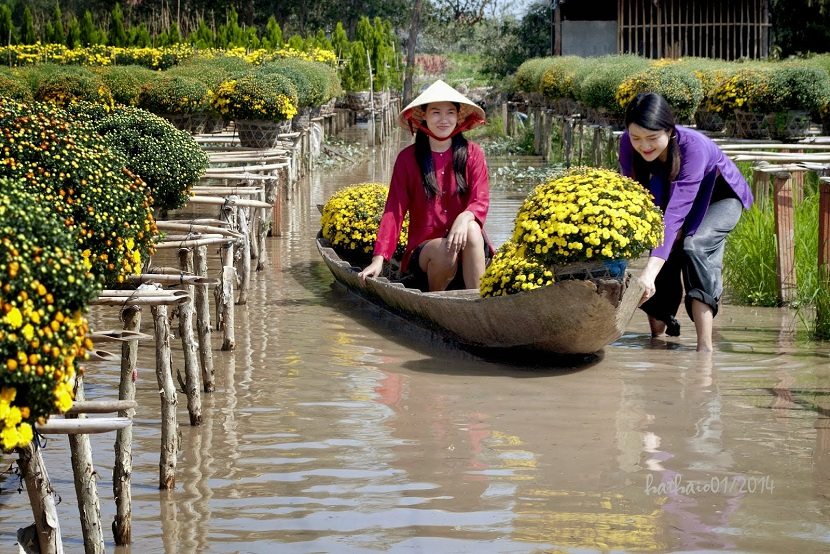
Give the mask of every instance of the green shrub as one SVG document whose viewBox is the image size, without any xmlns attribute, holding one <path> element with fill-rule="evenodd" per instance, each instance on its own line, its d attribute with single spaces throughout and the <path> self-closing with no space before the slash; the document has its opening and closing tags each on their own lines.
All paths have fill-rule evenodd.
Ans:
<svg viewBox="0 0 830 554">
<path fill-rule="evenodd" d="M 166 71 L 169 76 L 181 76 L 202 82 L 208 89 L 215 91 L 219 84 L 226 80 L 241 76 L 251 70 L 253 66 L 242 57 L 219 54 L 214 56 L 196 55 L 184 61 L 180 64 Z"/>
<path fill-rule="evenodd" d="M 187 203 L 191 189 L 203 174 L 208 165 L 208 156 L 189 133 L 177 129 L 166 120 L 142 109 L 127 107 L 116 107 L 112 113 L 102 118 L 91 118 L 91 124 L 106 140 L 110 148 L 126 157 L 128 169 L 140 177 L 147 185 L 154 201 L 153 206 L 163 211 L 181 208 Z"/>
<path fill-rule="evenodd" d="M 28 85 L 17 76 L 10 71 L 0 71 L 0 96 L 10 98 L 24 102 L 31 102 L 33 98 L 31 90 Z"/>
<path fill-rule="evenodd" d="M 88 327 L 84 312 L 101 287 L 90 271 L 89 261 L 75 248 L 75 240 L 51 206 L 30 190 L 30 184 L 23 179 L 0 177 L 0 309 L 0 429 L 0 452 L 27 445 L 32 439 L 32 427 L 37 420 L 71 408 L 73 386 L 79 363 L 91 345 L 86 336 Z"/>
<path fill-rule="evenodd" d="M 564 98 L 575 99 L 575 95 L 574 84 L 584 64 L 583 58 L 575 56 L 554 57 L 545 67 L 541 79 L 541 84 L 540 91 L 546 98 L 551 99 Z"/>
<path fill-rule="evenodd" d="M 542 78 L 549 66 L 555 63 L 553 58 L 532 58 L 522 63 L 516 71 L 515 76 L 516 91 L 527 93 L 542 92 Z"/>
<path fill-rule="evenodd" d="M 114 103 L 110 89 L 106 86 L 100 76 L 87 68 L 78 66 L 66 66 L 51 64 L 40 64 L 19 69 L 21 77 L 28 82 L 35 100 L 50 102 L 62 107 L 66 106 L 75 102 L 95 102 L 110 106 Z"/>
<path fill-rule="evenodd" d="M 619 105 L 623 110 L 638 93 L 647 92 L 653 92 L 661 94 L 672 107 L 677 119 L 682 122 L 691 120 L 701 101 L 703 94 L 701 83 L 695 75 L 672 64 L 653 67 L 629 77 L 621 83 L 616 92 L 616 98 Z"/>
<path fill-rule="evenodd" d="M 803 110 L 817 115 L 825 98 L 830 97 L 830 78 L 826 69 L 797 64 L 786 64 L 773 70 L 769 76 L 769 86 L 767 94 L 761 102 L 766 111 L 773 112 L 789 110 Z"/>
<path fill-rule="evenodd" d="M 584 69 L 585 77 L 580 81 L 575 81 L 576 97 L 588 106 L 596 109 L 603 108 L 614 114 L 620 115 L 624 112 L 615 97 L 618 88 L 625 80 L 635 74 L 645 70 L 648 66 L 648 61 L 643 58 L 627 55 L 598 57 Z"/>
<path fill-rule="evenodd" d="M 765 64 L 753 64 L 744 65 L 715 86 L 711 103 L 713 110 L 725 117 L 731 117 L 736 110 L 766 112 L 767 104 L 769 98 L 770 78 L 773 72 L 771 67 Z"/>
<path fill-rule="evenodd" d="M 126 275 L 140 271 L 141 263 L 150 252 L 157 233 L 150 206 L 151 200 L 142 181 L 126 169 L 127 160 L 120 154 L 111 150 L 107 142 L 86 121 L 72 120 L 66 111 L 45 103 L 22 104 L 12 100 L 0 98 L 0 128 L 5 130 L 7 140 L 18 146 L 7 154 L 6 163 L 0 165 L 0 176 L 25 180 L 28 187 L 50 206 L 73 235 L 77 249 L 92 263 L 92 273 L 104 283 L 119 283 Z"/>
<path fill-rule="evenodd" d="M 284 75 L 275 73 L 264 75 L 247 75 L 238 79 L 233 79 L 223 82 L 219 87 L 213 97 L 212 102 L 212 108 L 227 119 L 240 120 L 264 120 L 281 121 L 291 119 L 297 114 L 298 94 L 294 83 Z"/>
<path fill-rule="evenodd" d="M 269 62 L 263 65 L 256 73 L 260 75 L 281 74 L 291 79 L 297 89 L 298 101 L 298 107 L 316 107 L 321 105 L 332 98 L 332 82 L 331 75 L 333 71 L 324 64 L 293 58 L 287 58 Z"/>
<path fill-rule="evenodd" d="M 180 114 L 203 113 L 210 111 L 210 103 L 209 88 L 203 83 L 193 78 L 175 75 L 159 74 L 154 79 L 143 86 L 139 96 L 137 106 L 158 115 L 173 114 Z"/>
<path fill-rule="evenodd" d="M 141 66 L 133 65 L 127 66 L 107 66 L 95 69 L 96 73 L 100 75 L 103 82 L 111 91 L 114 101 L 123 105 L 134 106 L 138 103 L 139 96 L 144 85 L 152 81 L 156 77 L 156 72 Z"/>
</svg>

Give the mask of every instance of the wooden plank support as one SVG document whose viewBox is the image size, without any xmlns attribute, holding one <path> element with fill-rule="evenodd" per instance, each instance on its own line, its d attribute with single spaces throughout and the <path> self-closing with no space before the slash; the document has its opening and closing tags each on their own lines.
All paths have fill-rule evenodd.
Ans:
<svg viewBox="0 0 830 554">
<path fill-rule="evenodd" d="M 34 425 L 38 432 L 45 435 L 54 434 L 94 434 L 110 432 L 122 429 L 132 424 L 132 419 L 123 417 L 69 419 L 52 416 L 46 423 Z"/>
<path fill-rule="evenodd" d="M 122 412 L 130 409 L 134 409 L 138 403 L 134 400 L 80 400 L 76 399 L 71 408 L 65 413 L 67 415 L 97 413 L 95 414 Z"/>
<path fill-rule="evenodd" d="M 192 299 L 178 306 L 179 335 L 181 340 L 184 358 L 185 372 L 185 391 L 187 399 L 187 406 L 191 426 L 201 425 L 202 421 L 201 388 L 198 349 L 197 342 L 193 330 L 193 321 L 194 307 Z M 191 249 L 179 249 L 178 256 L 181 269 L 186 272 L 193 272 L 193 254 Z M 194 295 L 193 286 L 185 285 L 189 299 Z"/>
<path fill-rule="evenodd" d="M 70 432 L 68 437 L 70 449 L 70 455 L 83 539 L 85 554 L 105 554 L 105 546 L 101 520 L 101 512 L 91 445 L 88 432 Z M 97 419 L 89 419 L 83 414 L 70 414 L 63 419 L 52 417 L 49 421 L 54 421 L 59 427 L 61 423 L 76 423 L 84 429 L 88 429 L 90 424 L 103 424 Z M 81 402 L 85 401 L 84 380 L 81 374 L 76 376 L 75 397 Z"/>
<path fill-rule="evenodd" d="M 177 409 L 177 396 L 171 368 L 170 325 L 168 314 L 168 307 L 164 305 L 155 305 L 151 307 L 154 323 L 156 350 L 156 372 L 161 402 L 161 442 L 159 468 L 159 489 L 172 490 L 175 486 L 175 473 L 177 462 L 178 438 L 176 407 Z"/>
<path fill-rule="evenodd" d="M 818 267 L 819 283 L 826 293 L 830 292 L 830 177 L 821 177 L 819 184 L 819 203 Z M 816 318 L 816 328 L 820 330 L 830 329 L 830 306 L 820 301 L 817 305 Z"/>
<path fill-rule="evenodd" d="M 27 447 L 17 449 L 18 455 L 17 463 L 22 477 L 25 483 L 35 522 L 38 550 L 40 554 L 64 554 L 59 522 L 54 498 L 54 494 L 42 456 L 40 448 L 34 443 L 30 443 Z"/>
<path fill-rule="evenodd" d="M 113 490 L 116 506 L 116 512 L 112 525 L 115 544 L 121 546 L 131 543 L 131 486 L 132 464 L 132 426 L 117 431 L 115 446 L 115 462 L 113 470 Z M 138 340 L 122 342 L 122 351 L 120 372 L 119 397 L 120 402 L 135 404 L 135 387 L 138 345 Z M 127 305 L 121 311 L 121 318 L 125 333 L 139 333 L 141 319 L 141 307 L 134 305 Z M 134 407 L 126 407 L 118 412 L 119 417 L 133 419 L 135 412 Z"/>
<path fill-rule="evenodd" d="M 779 302 L 783 305 L 790 305 L 796 299 L 796 283 L 794 245 L 794 209 L 792 183 L 788 172 L 779 172 L 774 175 L 774 214 L 777 244 L 777 274 L 779 289 Z"/>
<path fill-rule="evenodd" d="M 196 322 L 197 336 L 199 347 L 200 365 L 202 372 L 203 391 L 208 393 L 215 391 L 214 370 L 211 343 L 211 332 L 210 309 L 208 293 L 208 288 L 206 284 L 196 283 L 194 287 L 194 302 L 196 313 Z M 205 246 L 199 246 L 194 249 L 194 270 L 197 275 L 206 276 L 208 271 L 207 260 L 207 250 Z"/>
</svg>

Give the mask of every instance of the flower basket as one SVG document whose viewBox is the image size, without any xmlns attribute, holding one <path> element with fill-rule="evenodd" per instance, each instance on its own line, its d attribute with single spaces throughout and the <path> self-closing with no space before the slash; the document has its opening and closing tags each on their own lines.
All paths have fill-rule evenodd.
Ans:
<svg viewBox="0 0 830 554">
<path fill-rule="evenodd" d="M 180 130 L 187 131 L 189 132 L 191 128 L 191 120 L 192 114 L 188 113 L 165 113 L 159 115 L 171 123 L 175 127 Z"/>
<path fill-rule="evenodd" d="M 718 132 L 723 131 L 726 124 L 725 120 L 719 113 L 703 109 L 697 109 L 694 114 L 694 120 L 698 129 L 703 131 Z"/>
<path fill-rule="evenodd" d="M 364 91 L 355 91 L 347 93 L 346 98 L 346 104 L 349 109 L 356 111 L 366 111 L 371 109 L 371 96 L 370 91 L 366 90 Z"/>
<path fill-rule="evenodd" d="M 274 148 L 277 144 L 279 134 L 291 131 L 291 124 L 290 120 L 276 122 L 268 120 L 240 120 L 235 122 L 236 131 L 242 147 L 259 148 Z"/>
<path fill-rule="evenodd" d="M 811 123 L 810 115 L 806 111 L 796 110 L 787 110 L 768 114 L 765 118 L 769 134 L 773 139 L 782 141 L 800 139 L 807 136 Z"/>
<path fill-rule="evenodd" d="M 291 128 L 295 131 L 303 131 L 308 129 L 310 125 L 311 114 L 311 110 L 307 107 L 300 109 L 299 113 L 291 120 Z"/>
<path fill-rule="evenodd" d="M 740 110 L 735 110 L 735 134 L 736 138 L 754 139 L 765 139 L 769 138 L 768 127 L 766 121 L 766 115 L 762 113 L 752 112 L 748 112 Z"/>
<path fill-rule="evenodd" d="M 624 120 L 623 115 L 612 112 L 603 107 L 595 109 L 589 107 L 588 118 L 591 123 L 603 126 L 610 127 L 614 130 L 623 130 L 624 126 Z"/>
<path fill-rule="evenodd" d="M 320 115 L 330 115 L 334 113 L 335 109 L 336 100 L 337 99 L 333 98 L 328 101 L 320 106 Z"/>
</svg>

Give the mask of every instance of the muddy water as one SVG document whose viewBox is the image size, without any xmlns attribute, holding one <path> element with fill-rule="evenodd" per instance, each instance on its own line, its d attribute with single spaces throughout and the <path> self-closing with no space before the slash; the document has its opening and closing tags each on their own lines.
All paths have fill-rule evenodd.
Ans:
<svg viewBox="0 0 830 554">
<path fill-rule="evenodd" d="M 709 357 L 696 354 L 689 320 L 682 318 L 683 336 L 666 341 L 649 339 L 644 319 L 638 313 L 626 334 L 597 357 L 573 367 L 552 358 L 547 366 L 531 367 L 486 361 L 456 350 L 336 289 L 312 242 L 320 221 L 316 206 L 345 183 L 388 179 L 395 150 L 387 147 L 365 165 L 310 176 L 292 193 L 283 236 L 268 242 L 268 267 L 253 279 L 249 305 L 236 308 L 236 351 L 214 351 L 218 391 L 203 398 L 204 424 L 188 427 L 183 395 L 178 396 L 181 442 L 175 491 L 158 492 L 159 406 L 152 344 L 141 346 L 133 465 L 133 546 L 115 549 L 109 528 L 113 518 L 112 475 L 114 434 L 93 436 L 108 551 L 150 553 L 231 552 L 423 552 L 427 553 L 669 551 L 820 552 L 830 548 L 830 347 L 808 342 L 799 331 L 799 315 L 783 310 L 726 306 L 716 321 L 716 352 Z M 44 454 L 56 493 L 66 551 L 82 551 L 66 438 L 48 440 Z M 32 521 L 25 494 L 15 493 L 16 479 L 10 477 L 0 495 L 0 552 L 15 551 L 14 531 Z M 498 245 L 509 235 L 520 197 L 495 189 L 488 230 Z M 87 373 L 88 398 L 112 398 L 117 392 L 118 364 L 95 363 Z M 96 329 L 120 326 L 113 308 L 94 310 L 91 319 Z M 173 365 L 183 367 L 177 349 Z"/>
</svg>

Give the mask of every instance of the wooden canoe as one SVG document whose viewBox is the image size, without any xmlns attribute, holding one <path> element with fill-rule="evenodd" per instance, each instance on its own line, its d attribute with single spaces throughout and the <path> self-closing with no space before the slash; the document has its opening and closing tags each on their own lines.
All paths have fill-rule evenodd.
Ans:
<svg viewBox="0 0 830 554">
<path fill-rule="evenodd" d="M 594 354 L 622 335 L 639 303 L 643 290 L 637 279 L 576 279 L 559 281 L 552 285 L 513 295 L 483 298 L 474 289 L 437 292 L 423 292 L 383 277 L 367 279 L 365 283 L 359 282 L 358 273 L 362 268 L 345 260 L 319 235 L 316 243 L 321 256 L 336 280 L 351 291 L 405 318 L 438 332 L 462 345 L 479 349 L 517 349 L 560 354 Z"/>
</svg>

